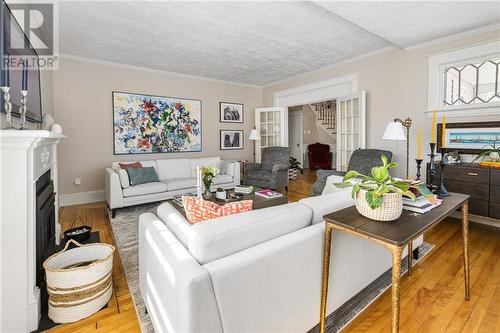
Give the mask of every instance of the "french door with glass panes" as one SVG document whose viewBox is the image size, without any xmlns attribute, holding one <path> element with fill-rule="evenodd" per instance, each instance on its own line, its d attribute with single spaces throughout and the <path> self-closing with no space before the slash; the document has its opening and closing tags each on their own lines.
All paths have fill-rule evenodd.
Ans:
<svg viewBox="0 0 500 333">
<path fill-rule="evenodd" d="M 337 148 L 337 154 L 336 169 L 340 171 L 346 171 L 349 163 L 350 158 L 354 150 L 361 148 L 365 148 L 366 142 L 366 128 L 365 119 L 366 97 L 366 92 L 362 90 L 362 92 L 355 94 L 342 97 L 337 99 L 337 140 L 336 144 Z"/>
<path fill-rule="evenodd" d="M 255 120 L 256 128 L 260 134 L 261 139 L 255 142 L 255 161 L 260 164 L 262 149 L 266 147 L 277 146 L 288 146 L 288 109 L 285 107 L 266 107 L 264 108 L 255 108 Z"/>
</svg>

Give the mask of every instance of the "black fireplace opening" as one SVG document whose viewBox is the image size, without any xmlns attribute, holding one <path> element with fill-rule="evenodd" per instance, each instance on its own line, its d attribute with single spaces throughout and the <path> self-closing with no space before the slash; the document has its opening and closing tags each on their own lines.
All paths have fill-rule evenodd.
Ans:
<svg viewBox="0 0 500 333">
<path fill-rule="evenodd" d="M 43 268 L 43 262 L 55 252 L 55 200 L 54 185 L 51 176 L 51 171 L 49 170 L 36 181 L 36 284 L 39 288 L 41 293 L 41 314 L 45 316 L 48 312 L 48 294 L 46 284 L 46 279 L 45 272 Z"/>
</svg>

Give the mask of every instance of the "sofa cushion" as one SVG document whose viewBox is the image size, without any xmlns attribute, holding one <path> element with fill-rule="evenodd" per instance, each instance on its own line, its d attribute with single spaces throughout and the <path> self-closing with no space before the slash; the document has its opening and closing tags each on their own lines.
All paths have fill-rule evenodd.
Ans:
<svg viewBox="0 0 500 333">
<path fill-rule="evenodd" d="M 280 236 L 292 232 L 310 225 L 312 216 L 312 212 L 310 208 L 300 203 L 290 203 L 288 204 L 261 209 L 230 216 L 224 216 L 192 225 L 192 232 L 188 240 L 188 249 L 196 260 L 202 264 L 210 262 L 237 252 Z"/>
<path fill-rule="evenodd" d="M 249 211 L 252 211 L 253 201 L 251 200 L 244 200 L 226 203 L 222 206 L 214 202 L 205 200 L 192 196 L 183 196 L 182 198 L 183 204 L 187 219 L 190 224 L 193 224 L 223 216 L 227 216 Z"/>
<path fill-rule="evenodd" d="M 190 164 L 188 159 L 164 159 L 156 161 L 158 174 L 160 180 L 182 178 L 187 178 L 191 177 Z"/>
<path fill-rule="evenodd" d="M 138 162 L 128 163 L 118 163 L 121 169 L 136 168 L 141 168 L 143 167 L 141 163 L 137 161 Z"/>
<path fill-rule="evenodd" d="M 197 166 L 212 166 L 218 168 L 219 168 L 220 164 L 220 157 L 208 157 L 204 158 L 189 159 L 191 173 L 191 177 L 196 178 L 196 170 Z"/>
<path fill-rule="evenodd" d="M 299 203 L 303 204 L 311 208 L 313 213 L 312 220 L 312 224 L 320 223 L 324 221 L 323 216 L 335 211 L 354 205 L 354 201 L 351 196 L 351 188 L 343 188 L 342 191 L 330 194 L 306 198 L 299 200 Z"/>
<path fill-rule="evenodd" d="M 182 189 L 195 188 L 196 186 L 196 179 L 194 178 L 178 178 L 174 179 L 166 179 L 161 181 L 167 185 L 168 192 L 169 191 L 173 191 Z"/>
<path fill-rule="evenodd" d="M 232 176 L 221 174 L 217 175 L 213 178 L 213 184 L 216 185 L 220 184 L 231 183 L 234 181 Z"/>
<path fill-rule="evenodd" d="M 177 238 L 186 248 L 187 246 L 188 239 L 192 232 L 192 226 L 182 214 L 169 202 L 165 202 L 157 207 L 157 215 L 163 222 L 167 227 Z"/>
<path fill-rule="evenodd" d="M 148 160 L 146 161 L 139 161 L 139 162 L 142 166 L 143 167 L 154 167 L 156 171 L 156 161 L 154 160 Z M 120 167 L 120 163 L 124 164 L 131 163 L 133 163 L 129 161 L 123 161 L 119 162 L 112 162 L 112 167 L 113 169 L 118 168 Z"/>
<path fill-rule="evenodd" d="M 126 169 L 129 177 L 130 185 L 134 186 L 137 185 L 146 183 L 157 182 L 159 181 L 158 176 L 156 172 L 154 167 L 145 167 L 143 168 L 128 168 Z"/>
<path fill-rule="evenodd" d="M 123 196 L 126 197 L 136 196 L 143 195 L 158 193 L 167 191 L 167 185 L 162 182 L 149 182 L 151 183 L 146 183 L 128 187 L 123 189 Z"/>
</svg>

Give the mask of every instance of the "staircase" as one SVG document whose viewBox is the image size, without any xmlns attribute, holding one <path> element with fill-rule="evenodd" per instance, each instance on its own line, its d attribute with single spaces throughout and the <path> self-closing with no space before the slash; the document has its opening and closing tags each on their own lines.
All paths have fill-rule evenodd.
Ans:
<svg viewBox="0 0 500 333">
<path fill-rule="evenodd" d="M 328 135 L 334 139 L 336 139 L 336 100 L 322 102 L 306 105 L 305 107 L 311 112 L 315 115 L 316 123 L 317 128 L 322 130 Z"/>
</svg>

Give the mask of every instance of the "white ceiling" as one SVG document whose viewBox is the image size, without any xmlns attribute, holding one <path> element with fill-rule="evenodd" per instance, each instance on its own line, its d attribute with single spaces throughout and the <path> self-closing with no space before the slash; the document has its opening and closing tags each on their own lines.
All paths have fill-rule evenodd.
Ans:
<svg viewBox="0 0 500 333">
<path fill-rule="evenodd" d="M 446 2 L 445 7 L 431 3 L 381 3 L 377 2 L 335 3 L 290 2 L 204 2 L 72 1 L 59 3 L 59 40 L 61 53 L 83 57 L 247 84 L 262 85 L 326 66 L 394 44 L 404 47 L 491 23 L 493 19 L 500 21 L 499 1 L 492 4 L 473 3 L 475 10 L 467 3 Z"/>
<path fill-rule="evenodd" d="M 385 1 L 325 2 L 315 1 L 316 4 L 346 19 L 360 27 L 375 34 L 396 45 L 405 48 L 436 39 L 441 38 L 491 24 L 500 22 L 500 1 L 416 1 Z"/>
</svg>

